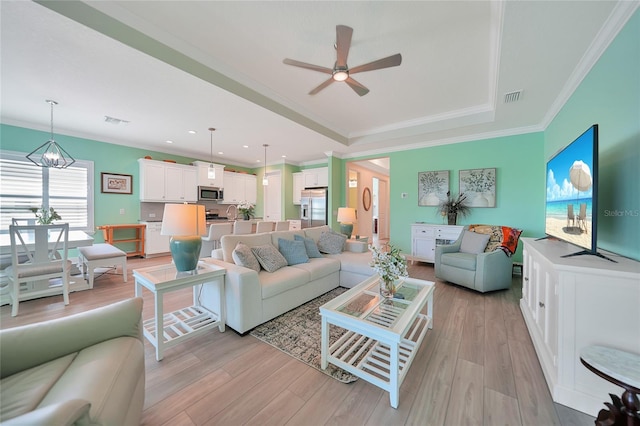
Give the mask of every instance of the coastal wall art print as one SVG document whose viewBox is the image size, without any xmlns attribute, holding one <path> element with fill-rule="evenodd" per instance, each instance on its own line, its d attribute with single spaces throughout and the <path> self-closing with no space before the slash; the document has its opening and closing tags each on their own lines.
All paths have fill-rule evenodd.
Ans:
<svg viewBox="0 0 640 426">
<path fill-rule="evenodd" d="M 447 199 L 447 193 L 449 190 L 449 173 L 448 169 L 443 171 L 434 171 L 418 172 L 418 206 L 438 206 L 443 201 Z"/>
<path fill-rule="evenodd" d="M 461 170 L 459 173 L 459 193 L 465 195 L 470 207 L 496 207 L 496 168 L 486 168 L 482 169 Z"/>
</svg>

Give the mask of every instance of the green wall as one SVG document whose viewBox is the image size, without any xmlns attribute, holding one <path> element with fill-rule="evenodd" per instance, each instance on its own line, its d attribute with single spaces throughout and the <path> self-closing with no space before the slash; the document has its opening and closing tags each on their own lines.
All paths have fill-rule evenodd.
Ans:
<svg viewBox="0 0 640 426">
<path fill-rule="evenodd" d="M 604 53 L 544 132 L 545 144 L 545 160 L 574 139 L 594 123 L 599 125 L 598 227 L 597 239 L 599 248 L 640 260 L 640 25 L 640 11 L 637 11 Z"/>
<path fill-rule="evenodd" d="M 393 153 L 389 154 L 390 160 L 390 232 L 391 242 L 407 253 L 411 252 L 410 224 L 417 222 L 442 223 L 442 219 L 435 207 L 418 206 L 418 172 L 445 170 L 449 170 L 450 192 L 458 194 L 459 170 L 483 168 L 496 168 L 496 208 L 473 208 L 469 216 L 458 219 L 458 223 L 463 225 L 476 223 L 503 225 L 523 229 L 523 236 L 544 236 L 544 183 L 545 175 L 543 159 L 544 146 L 542 133 L 529 134 L 476 141 Z M 521 260 L 521 248 L 516 255 L 516 259 Z M 407 198 L 402 198 L 403 193 L 407 194 Z"/>
</svg>

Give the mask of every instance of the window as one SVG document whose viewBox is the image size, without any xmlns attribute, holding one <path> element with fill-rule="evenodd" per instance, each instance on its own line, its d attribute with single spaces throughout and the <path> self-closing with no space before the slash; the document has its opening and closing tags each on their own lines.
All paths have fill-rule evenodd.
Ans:
<svg viewBox="0 0 640 426">
<path fill-rule="evenodd" d="M 27 218 L 34 219 L 34 215 L 29 209 L 33 207 L 53 207 L 61 217 L 63 221 L 69 223 L 71 229 L 92 231 L 94 226 L 93 219 L 93 161 L 78 160 L 71 166 L 65 169 L 42 168 L 35 165 L 26 158 L 26 153 L 6 151 L 0 151 L 0 233 L 7 233 L 12 218 Z"/>
</svg>

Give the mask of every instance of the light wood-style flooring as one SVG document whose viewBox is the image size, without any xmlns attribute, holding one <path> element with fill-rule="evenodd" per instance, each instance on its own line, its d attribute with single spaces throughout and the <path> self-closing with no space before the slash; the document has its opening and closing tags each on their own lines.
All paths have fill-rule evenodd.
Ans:
<svg viewBox="0 0 640 426">
<path fill-rule="evenodd" d="M 390 408 L 388 393 L 362 380 L 349 384 L 340 383 L 248 335 L 243 337 L 230 330 L 197 337 L 166 351 L 162 362 L 156 362 L 154 348 L 146 340 L 146 402 L 142 420 L 144 425 L 406 425 L 536 425 L 593 425 L 594 418 L 560 405 L 552 401 L 518 305 L 521 294 L 520 276 L 515 276 L 511 290 L 482 294 L 446 283 L 437 282 L 434 300 L 434 328 L 428 332 L 402 386 L 398 410 Z M 9 306 L 3 306 L 0 311 L 1 329 L 57 318 L 99 307 L 134 295 L 132 269 L 170 261 L 169 256 L 150 259 L 129 259 L 129 283 L 123 283 L 121 275 L 109 273 L 95 280 L 95 289 L 70 294 L 71 304 L 64 307 L 61 295 L 20 303 L 19 315 L 12 319 Z M 165 296 L 165 311 L 190 304 L 192 300 L 190 289 L 186 289 Z M 435 281 L 434 270 L 431 264 L 417 263 L 409 267 L 411 277 Z M 152 317 L 153 305 L 151 294 L 145 292 L 144 318 Z"/>
</svg>

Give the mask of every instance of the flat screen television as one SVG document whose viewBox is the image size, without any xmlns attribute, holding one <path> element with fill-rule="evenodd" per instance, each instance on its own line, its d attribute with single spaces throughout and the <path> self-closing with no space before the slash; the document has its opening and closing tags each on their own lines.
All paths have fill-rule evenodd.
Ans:
<svg viewBox="0 0 640 426">
<path fill-rule="evenodd" d="M 597 212 L 598 174 L 598 125 L 594 124 L 583 133 L 553 156 L 546 164 L 546 197 L 545 220 L 545 234 L 549 237 L 553 237 L 573 244 L 583 249 L 567 256 L 589 254 L 604 257 L 597 252 Z"/>
</svg>

